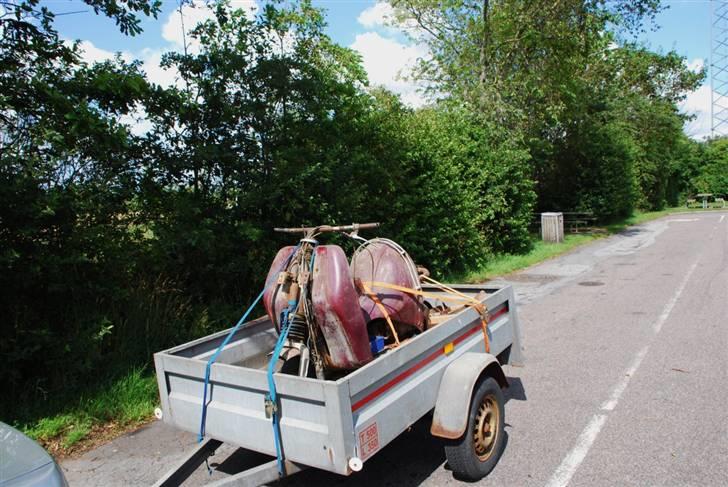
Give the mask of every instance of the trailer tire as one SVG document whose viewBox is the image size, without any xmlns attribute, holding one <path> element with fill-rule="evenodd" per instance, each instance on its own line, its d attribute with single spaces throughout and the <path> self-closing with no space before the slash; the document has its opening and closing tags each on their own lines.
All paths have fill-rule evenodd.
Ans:
<svg viewBox="0 0 728 487">
<path fill-rule="evenodd" d="M 504 433 L 504 398 L 500 386 L 494 378 L 488 376 L 477 384 L 472 395 L 466 430 L 462 437 L 456 440 L 450 440 L 445 446 L 445 452 L 448 463 L 456 478 L 467 481 L 477 481 L 488 475 L 497 463 L 503 451 L 505 444 Z"/>
</svg>

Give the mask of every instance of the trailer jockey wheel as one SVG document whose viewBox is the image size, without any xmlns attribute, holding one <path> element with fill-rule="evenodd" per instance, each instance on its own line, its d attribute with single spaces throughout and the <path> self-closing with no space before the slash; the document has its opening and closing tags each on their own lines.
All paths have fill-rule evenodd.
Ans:
<svg viewBox="0 0 728 487">
<path fill-rule="evenodd" d="M 456 478 L 468 481 L 477 481 L 484 477 L 494 468 L 502 453 L 505 445 L 504 436 L 504 398 L 500 387 L 495 379 L 488 377 L 478 383 L 472 396 L 466 432 L 460 439 L 453 440 L 445 445 L 445 452 L 448 463 Z"/>
</svg>

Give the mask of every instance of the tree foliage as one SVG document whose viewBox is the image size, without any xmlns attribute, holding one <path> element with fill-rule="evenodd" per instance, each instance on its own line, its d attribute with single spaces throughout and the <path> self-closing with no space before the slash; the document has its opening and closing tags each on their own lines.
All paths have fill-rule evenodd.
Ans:
<svg viewBox="0 0 728 487">
<path fill-rule="evenodd" d="M 531 176 L 536 182 L 539 209 L 591 211 L 603 219 L 628 214 L 635 206 L 658 209 L 674 196 L 667 191 L 684 121 L 675 104 L 702 82 L 703 73 L 690 73 L 683 58 L 675 53 L 657 54 L 624 39 L 650 25 L 662 7 L 658 1 L 623 2 L 574 0 L 544 4 L 538 2 L 449 0 L 445 2 L 425 0 L 392 0 L 400 20 L 419 26 L 411 31 L 416 39 L 428 45 L 431 55 L 422 60 L 417 75 L 442 95 L 455 99 L 508 129 L 513 138 L 522 138 L 531 156 Z"/>
<path fill-rule="evenodd" d="M 689 189 L 691 194 L 708 193 L 714 194 L 717 197 L 722 197 L 728 200 L 728 138 L 724 137 L 720 137 L 708 141 L 695 156 L 697 157 L 697 170 L 691 176 Z"/>
<path fill-rule="evenodd" d="M 146 82 L 136 66 L 118 60 L 89 67 L 80 60 L 77 46 L 63 43 L 52 26 L 53 14 L 33 0 L 16 3 L 3 2 L 4 13 L 0 16 L 0 253 L 3 320 L 0 350 L 5 365 L 0 372 L 2 383 L 11 385 L 7 392 L 11 397 L 21 385 L 33 393 L 72 384 L 75 376 L 67 368 L 88 371 L 99 359 L 99 343 L 113 326 L 105 317 L 120 286 L 128 285 L 127 266 L 134 257 L 127 228 L 128 202 L 133 198 L 135 185 L 134 167 L 128 164 L 136 150 L 119 118 L 130 111 L 132 102 L 146 91 Z M 114 18 L 123 31 L 134 32 L 136 10 L 156 14 L 158 4 L 137 1 L 115 8 L 99 3 L 98 7 Z"/>
</svg>

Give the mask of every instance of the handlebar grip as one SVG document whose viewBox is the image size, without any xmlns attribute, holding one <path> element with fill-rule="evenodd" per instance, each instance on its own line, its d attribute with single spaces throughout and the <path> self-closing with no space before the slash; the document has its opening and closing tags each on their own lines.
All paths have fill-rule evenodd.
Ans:
<svg viewBox="0 0 728 487">
<path fill-rule="evenodd" d="M 370 223 L 360 224 L 358 225 L 358 229 L 372 229 L 380 227 L 381 224 L 377 222 L 378 223 Z"/>
</svg>

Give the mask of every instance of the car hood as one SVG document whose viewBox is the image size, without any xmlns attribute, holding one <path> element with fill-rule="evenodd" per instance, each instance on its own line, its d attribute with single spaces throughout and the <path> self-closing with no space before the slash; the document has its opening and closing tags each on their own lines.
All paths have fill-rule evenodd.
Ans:
<svg viewBox="0 0 728 487">
<path fill-rule="evenodd" d="M 54 463 L 50 455 L 38 444 L 14 428 L 4 423 L 0 422 L 0 486 L 6 485 L 15 479 L 33 471 L 41 469 L 46 465 Z"/>
</svg>

